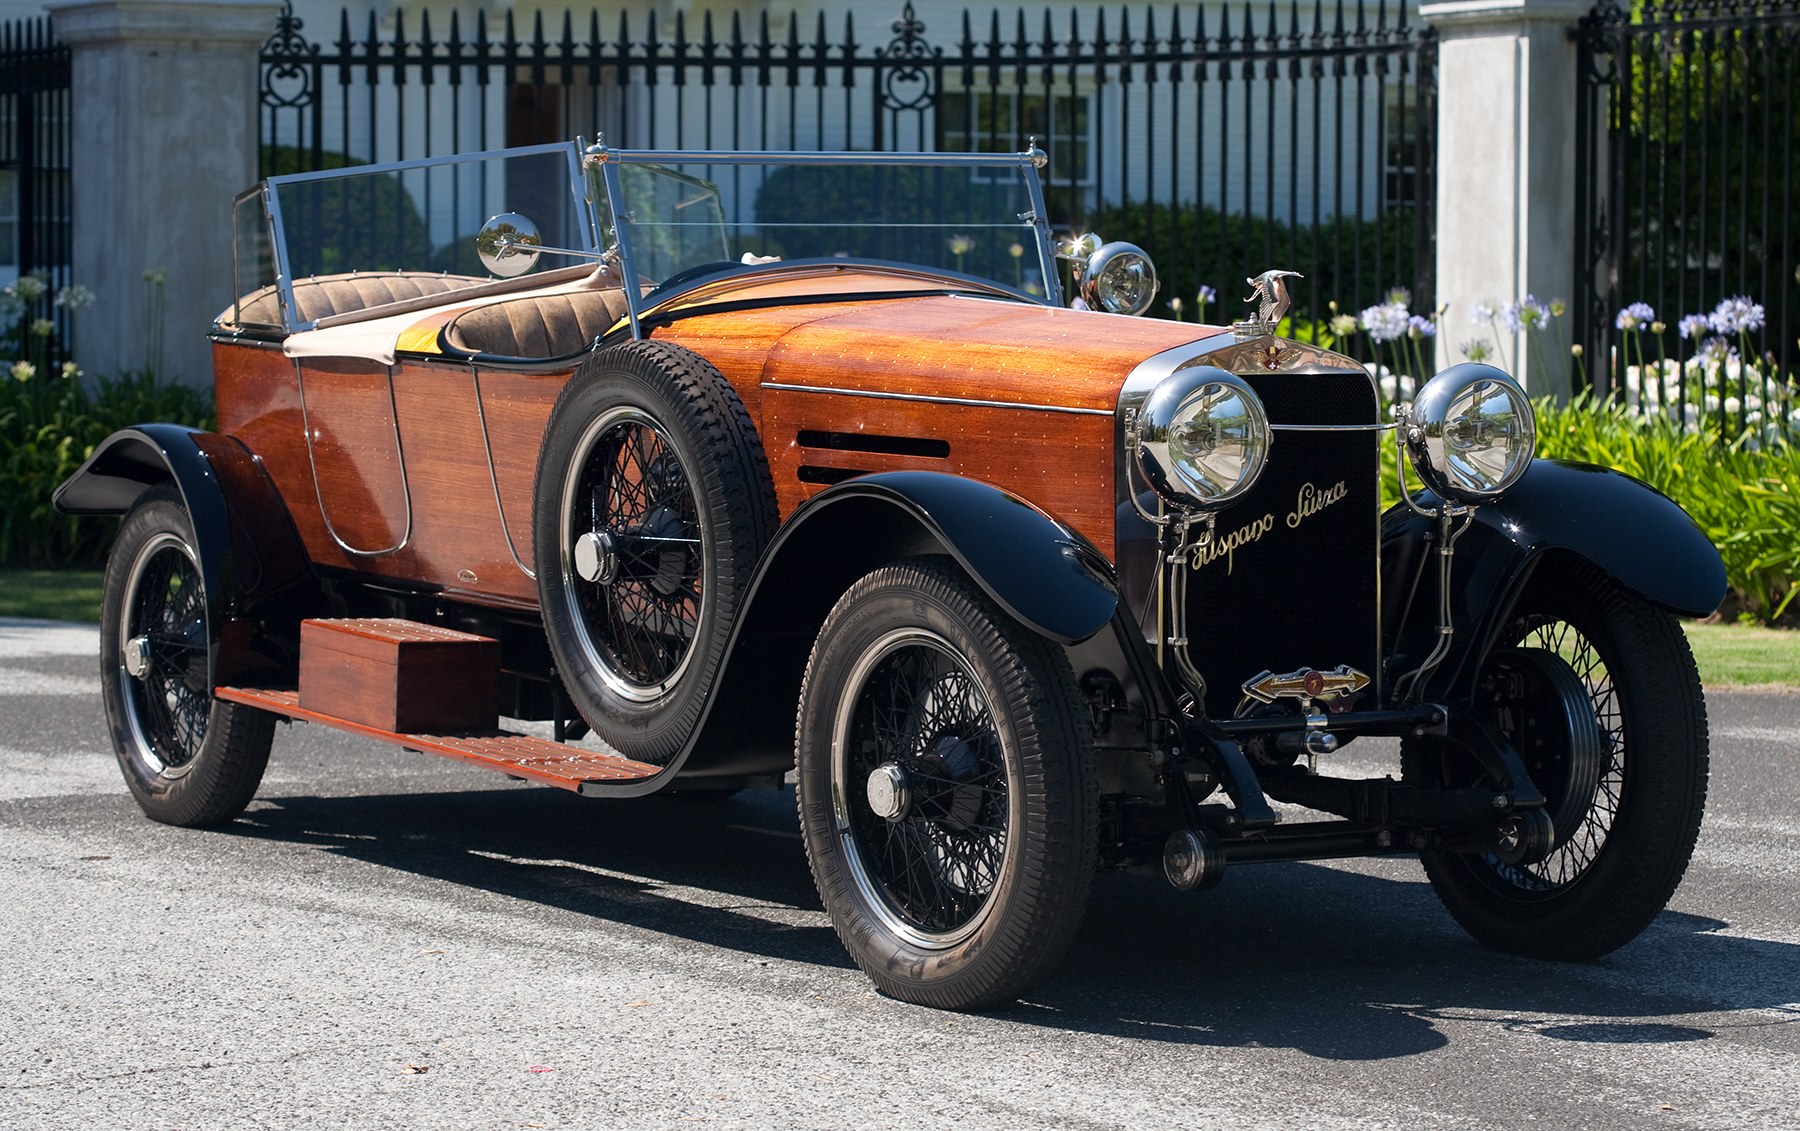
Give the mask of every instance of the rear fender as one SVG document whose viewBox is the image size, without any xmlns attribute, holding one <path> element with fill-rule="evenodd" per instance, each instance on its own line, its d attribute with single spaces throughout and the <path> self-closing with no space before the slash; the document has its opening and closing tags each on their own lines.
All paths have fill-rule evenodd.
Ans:
<svg viewBox="0 0 1800 1131">
<path fill-rule="evenodd" d="M 937 472 L 889 472 L 860 477 L 825 490 L 800 507 L 782 527 L 761 560 L 713 700 L 683 768 L 689 774 L 763 773 L 792 763 L 797 696 L 815 635 L 834 603 L 858 578 L 884 565 L 916 554 L 950 555 L 1006 611 L 1039 634 L 1066 646 L 1090 639 L 1108 625 L 1118 604 L 1116 585 L 1104 557 L 1068 527 L 1012 495 L 985 483 Z"/>
<path fill-rule="evenodd" d="M 181 495 L 194 530 L 196 552 L 206 595 L 213 686 L 265 679 L 293 679 L 299 620 L 317 604 L 317 582 L 282 498 L 257 459 L 236 439 L 172 424 L 146 424 L 114 432 L 52 496 L 60 512 L 72 515 L 124 514 L 148 488 L 171 481 Z"/>
<path fill-rule="evenodd" d="M 1499 502 L 1478 509 L 1468 530 L 1455 542 L 1452 573 L 1452 648 L 1426 693 L 1458 701 L 1470 694 L 1478 664 L 1505 623 L 1531 574 L 1546 560 L 1562 553 L 1586 560 L 1646 601 L 1682 616 L 1703 616 L 1715 611 L 1727 588 L 1723 560 L 1704 533 L 1675 502 L 1635 478 L 1607 468 L 1559 460 L 1535 460 L 1521 481 Z M 1401 505 L 1389 510 L 1383 521 L 1385 654 L 1400 657 L 1388 682 L 1426 654 L 1435 638 L 1436 580 L 1435 523 Z M 1424 491 L 1422 505 L 1437 506 L 1437 498 Z M 1421 567 L 1416 593 L 1412 581 Z"/>
</svg>

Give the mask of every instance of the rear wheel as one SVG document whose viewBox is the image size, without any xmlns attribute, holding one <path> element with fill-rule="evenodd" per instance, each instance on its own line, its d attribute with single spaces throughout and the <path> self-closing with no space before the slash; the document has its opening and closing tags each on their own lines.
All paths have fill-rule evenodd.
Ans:
<svg viewBox="0 0 1800 1131">
<path fill-rule="evenodd" d="M 275 716 L 249 707 L 220 701 L 212 696 L 206 601 L 191 522 L 176 490 L 165 485 L 146 492 L 122 524 L 107 564 L 102 602 L 101 667 L 103 698 L 114 748 L 128 786 L 148 817 L 173 825 L 202 826 L 231 821 L 247 806 L 261 780 L 272 743 Z"/>
<path fill-rule="evenodd" d="M 1063 653 L 1001 611 L 958 570 L 938 559 L 914 559 L 866 575 L 837 603 L 818 635 L 800 696 L 797 803 L 813 876 L 837 932 L 856 962 L 885 993 L 909 1002 L 949 1009 L 977 1009 L 1013 998 L 1059 962 L 1078 926 L 1096 864 L 1097 818 L 1094 755 L 1071 670 Z"/>
<path fill-rule="evenodd" d="M 1430 881 L 1451 914 L 1480 942 L 1504 951 L 1545 958 L 1581 959 L 1603 955 L 1636 937 L 1666 905 L 1683 876 L 1700 828 L 1707 781 L 1707 727 L 1701 685 L 1685 636 L 1673 617 L 1648 605 L 1590 566 L 1544 569 L 1532 580 L 1502 639 L 1484 663 L 1476 708 L 1515 744 L 1547 801 L 1555 842 L 1541 860 L 1513 863 L 1494 853 L 1426 852 L 1421 857 Z M 1403 747 L 1406 779 L 1431 787 L 1482 784 L 1473 762 L 1449 749 L 1412 739 Z"/>
</svg>

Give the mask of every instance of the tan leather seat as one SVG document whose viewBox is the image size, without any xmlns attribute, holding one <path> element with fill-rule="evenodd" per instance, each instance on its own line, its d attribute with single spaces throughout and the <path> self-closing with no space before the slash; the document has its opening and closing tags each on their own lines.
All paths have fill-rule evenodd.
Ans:
<svg viewBox="0 0 1800 1131">
<path fill-rule="evenodd" d="M 294 295 L 299 321 L 309 324 L 334 315 L 351 313 L 475 286 L 488 281 L 473 277 L 424 272 L 359 272 L 340 275 L 312 277 L 294 282 Z M 223 324 L 282 326 L 277 290 L 272 284 L 243 297 L 235 309 L 225 310 L 216 321 Z"/>
<path fill-rule="evenodd" d="M 472 309 L 457 317 L 444 330 L 444 342 L 451 350 L 466 353 L 528 358 L 564 357 L 580 352 L 627 316 L 627 302 L 622 288 L 607 288 L 507 300 Z"/>
</svg>

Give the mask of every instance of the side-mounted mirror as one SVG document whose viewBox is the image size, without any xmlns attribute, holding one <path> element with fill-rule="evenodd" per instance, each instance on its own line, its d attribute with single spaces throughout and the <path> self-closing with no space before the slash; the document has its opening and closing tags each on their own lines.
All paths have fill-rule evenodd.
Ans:
<svg viewBox="0 0 1800 1131">
<path fill-rule="evenodd" d="M 521 214 L 508 212 L 494 216 L 484 224 L 475 237 L 477 256 L 490 273 L 503 278 L 515 277 L 527 273 L 535 267 L 543 249 L 539 230 L 535 223 Z"/>
</svg>

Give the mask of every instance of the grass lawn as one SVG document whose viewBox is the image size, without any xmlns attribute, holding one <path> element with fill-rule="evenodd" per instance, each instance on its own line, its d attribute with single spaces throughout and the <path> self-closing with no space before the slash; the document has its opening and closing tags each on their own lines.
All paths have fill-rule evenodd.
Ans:
<svg viewBox="0 0 1800 1131">
<path fill-rule="evenodd" d="M 102 575 L 101 570 L 35 570 L 7 566 L 0 568 L 0 617 L 28 617 L 94 623 L 99 622 Z"/>
<path fill-rule="evenodd" d="M 1690 623 L 1684 624 L 1706 686 L 1714 688 L 1762 687 L 1800 691 L 1800 631 L 1787 631 L 1727 624 Z M 31 617 L 93 623 L 99 620 L 100 570 L 32 570 L 0 566 L 0 616 Z"/>
</svg>

